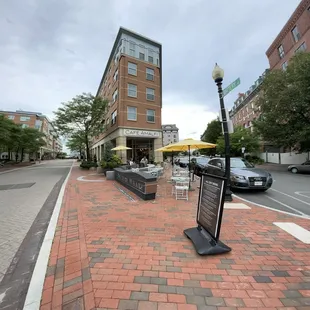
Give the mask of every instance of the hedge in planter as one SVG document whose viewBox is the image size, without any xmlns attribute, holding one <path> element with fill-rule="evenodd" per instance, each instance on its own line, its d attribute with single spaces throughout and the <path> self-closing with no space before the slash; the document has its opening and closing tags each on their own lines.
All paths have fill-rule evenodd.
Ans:
<svg viewBox="0 0 310 310">
<path fill-rule="evenodd" d="M 100 165 L 103 169 L 104 174 L 106 174 L 106 171 L 112 171 L 113 169 L 122 165 L 122 162 L 120 158 L 116 155 L 112 155 L 109 161 L 102 160 L 100 164 Z"/>
<path fill-rule="evenodd" d="M 80 166 L 82 169 L 86 169 L 88 170 L 93 167 L 98 167 L 98 164 L 95 162 L 94 162 L 85 161 L 81 162 Z"/>
</svg>

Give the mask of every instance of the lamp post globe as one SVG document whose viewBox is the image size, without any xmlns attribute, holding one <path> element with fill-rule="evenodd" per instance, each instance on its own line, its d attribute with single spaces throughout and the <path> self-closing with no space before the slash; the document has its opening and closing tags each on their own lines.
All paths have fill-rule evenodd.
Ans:
<svg viewBox="0 0 310 310">
<path fill-rule="evenodd" d="M 212 73 L 212 76 L 215 82 L 222 81 L 224 77 L 224 70 L 218 66 L 218 64 L 216 63 Z"/>
<path fill-rule="evenodd" d="M 212 76 L 218 88 L 219 98 L 221 111 L 223 130 L 225 145 L 225 176 L 227 180 L 225 194 L 225 201 L 232 201 L 232 193 L 230 189 L 230 145 L 227 118 L 224 102 L 224 98 L 222 86 L 222 82 L 224 77 L 224 70 L 218 66 L 217 62 L 212 73 Z"/>
</svg>

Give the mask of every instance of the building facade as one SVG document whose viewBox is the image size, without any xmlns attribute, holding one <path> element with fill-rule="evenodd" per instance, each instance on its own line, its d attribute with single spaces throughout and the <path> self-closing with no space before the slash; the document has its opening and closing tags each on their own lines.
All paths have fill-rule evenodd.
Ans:
<svg viewBox="0 0 310 310">
<path fill-rule="evenodd" d="M 34 128 L 45 134 L 44 140 L 45 144 L 42 148 L 41 146 L 38 156 L 46 158 L 55 158 L 57 154 L 62 151 L 62 143 L 51 122 L 46 116 L 39 112 L 33 112 L 27 111 L 18 110 L 14 111 L 0 111 L 0 114 L 4 115 L 15 123 L 20 125 L 24 128 Z"/>
<path fill-rule="evenodd" d="M 276 38 L 270 46 L 266 52 L 269 62 L 271 70 L 277 69 L 281 69 L 285 70 L 287 68 L 289 60 L 299 51 L 303 51 L 310 52 L 310 0 L 302 0 L 296 9 L 280 32 Z"/>
<path fill-rule="evenodd" d="M 179 142 L 179 130 L 176 125 L 177 124 L 169 124 L 165 125 L 162 125 L 163 142 L 163 146 L 170 145 L 168 144 Z"/>
<path fill-rule="evenodd" d="M 97 92 L 97 96 L 100 96 L 109 102 L 104 121 L 104 131 L 99 137 L 93 137 L 91 149 L 93 155 L 96 154 L 97 158 L 102 158 L 104 150 L 104 145 L 110 140 L 114 146 L 125 146 L 131 148 L 126 151 L 119 151 L 118 155 L 122 158 L 123 162 L 130 158 L 137 162 L 141 160 L 143 156 L 147 157 L 149 161 L 162 162 L 162 153 L 153 151 L 162 146 L 161 112 L 162 110 L 162 49 L 161 44 L 121 27 L 118 33 Z"/>
<path fill-rule="evenodd" d="M 234 128 L 240 126 L 244 128 L 248 128 L 253 132 L 253 122 L 257 119 L 260 114 L 260 108 L 258 104 L 257 105 L 260 94 L 262 82 L 268 73 L 269 70 L 265 70 L 263 74 L 257 79 L 246 93 L 240 93 L 238 99 L 234 103 L 233 107 L 229 112 L 229 116 L 232 121 Z"/>
</svg>

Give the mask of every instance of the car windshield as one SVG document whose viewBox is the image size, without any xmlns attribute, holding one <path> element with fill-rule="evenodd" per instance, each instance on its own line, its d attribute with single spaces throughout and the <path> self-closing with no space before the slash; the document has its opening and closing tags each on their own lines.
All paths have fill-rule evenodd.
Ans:
<svg viewBox="0 0 310 310">
<path fill-rule="evenodd" d="M 253 168 L 253 165 L 251 164 L 247 161 L 243 159 L 237 158 L 232 158 L 231 161 L 231 168 Z"/>
<path fill-rule="evenodd" d="M 198 164 L 207 164 L 209 160 L 207 159 L 209 158 L 197 158 L 196 160 Z"/>
</svg>

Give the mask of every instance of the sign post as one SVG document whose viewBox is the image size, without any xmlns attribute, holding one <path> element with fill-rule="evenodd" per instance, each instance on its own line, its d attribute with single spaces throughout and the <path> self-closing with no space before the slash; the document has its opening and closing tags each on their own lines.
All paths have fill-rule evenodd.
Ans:
<svg viewBox="0 0 310 310">
<path fill-rule="evenodd" d="M 223 95 L 224 97 L 230 92 L 238 86 L 240 85 L 240 78 L 237 79 L 229 85 L 223 90 Z"/>
<path fill-rule="evenodd" d="M 219 240 L 222 218 L 225 198 L 226 178 L 218 176 L 206 174 L 203 174 L 201 179 L 198 204 L 196 221 L 198 226 L 184 230 L 184 234 L 193 242 L 196 252 L 200 255 L 211 255 L 227 253 L 231 251 L 231 248 L 226 245 Z"/>
</svg>

